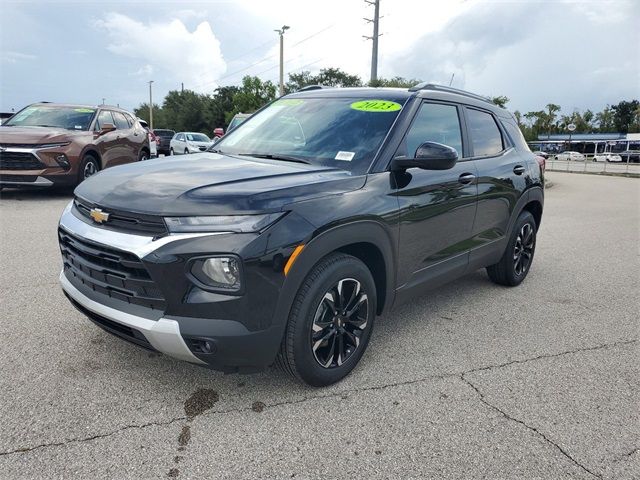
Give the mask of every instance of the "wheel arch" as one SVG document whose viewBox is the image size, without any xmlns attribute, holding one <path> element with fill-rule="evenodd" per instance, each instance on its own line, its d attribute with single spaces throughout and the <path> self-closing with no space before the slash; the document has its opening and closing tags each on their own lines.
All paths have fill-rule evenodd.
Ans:
<svg viewBox="0 0 640 480">
<path fill-rule="evenodd" d="M 98 151 L 94 146 L 90 145 L 85 148 L 82 152 L 80 156 L 79 169 L 81 166 L 81 164 L 84 158 L 87 154 L 91 155 L 97 160 L 98 164 L 99 170 L 102 170 L 104 167 L 102 163 L 102 158 Z"/>
<path fill-rule="evenodd" d="M 508 236 L 512 230 L 515 223 L 522 211 L 529 211 L 533 215 L 536 222 L 536 228 L 539 229 L 541 221 L 544 201 L 544 193 L 542 187 L 536 186 L 527 190 L 520 198 L 517 202 L 515 208 L 513 209 L 506 233 Z"/>
<path fill-rule="evenodd" d="M 371 220 L 362 220 L 330 228 L 316 235 L 306 243 L 287 274 L 274 315 L 274 324 L 281 322 L 285 325 L 299 287 L 313 267 L 324 257 L 335 252 L 342 252 L 353 256 L 361 260 L 370 270 L 376 284 L 377 308 L 377 313 L 381 314 L 393 305 L 395 278 L 395 252 L 390 232 L 378 222 Z"/>
</svg>

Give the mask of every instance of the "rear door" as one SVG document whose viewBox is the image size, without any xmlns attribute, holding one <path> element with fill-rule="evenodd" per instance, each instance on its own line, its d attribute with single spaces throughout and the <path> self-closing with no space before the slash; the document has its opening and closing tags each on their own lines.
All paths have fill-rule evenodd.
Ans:
<svg viewBox="0 0 640 480">
<path fill-rule="evenodd" d="M 119 144 L 119 138 L 117 130 L 112 131 L 104 134 L 99 134 L 104 124 L 110 124 L 115 125 L 115 121 L 110 110 L 101 110 L 98 115 L 95 125 L 96 136 L 95 143 L 99 151 L 102 161 L 102 168 L 106 168 L 115 165 L 119 163 L 119 154 L 118 150 Z"/>
<path fill-rule="evenodd" d="M 116 111 L 112 111 L 113 116 L 117 130 L 119 143 L 118 152 L 119 156 L 118 161 L 119 164 L 129 163 L 138 160 L 138 142 L 144 142 L 144 135 L 139 135 L 127 119 L 123 113 Z"/>
<path fill-rule="evenodd" d="M 478 172 L 478 208 L 472 234 L 473 250 L 470 256 L 470 270 L 497 262 L 502 255 L 508 236 L 508 225 L 517 203 L 531 179 L 526 158 L 521 157 L 521 153 L 516 150 L 504 127 L 491 111 L 472 107 L 465 107 L 465 114 L 473 160 Z"/>
<path fill-rule="evenodd" d="M 403 173 L 395 173 L 400 216 L 400 236 L 398 258 L 398 283 L 400 297 L 403 291 L 408 293 L 426 283 L 432 286 L 460 275 L 466 270 L 477 201 L 476 165 L 469 157 L 462 120 L 462 107 L 454 104 L 429 101 L 423 101 L 396 154 L 413 157 L 418 146 L 428 140 L 453 147 L 458 151 L 459 159 L 453 169 L 438 171 L 412 168 Z"/>
</svg>

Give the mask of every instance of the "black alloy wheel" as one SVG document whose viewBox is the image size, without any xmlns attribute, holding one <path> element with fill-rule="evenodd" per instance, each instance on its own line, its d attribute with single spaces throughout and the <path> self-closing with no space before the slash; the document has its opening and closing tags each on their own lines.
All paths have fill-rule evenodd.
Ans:
<svg viewBox="0 0 640 480">
<path fill-rule="evenodd" d="M 525 223 L 521 228 L 516 239 L 513 253 L 514 271 L 517 276 L 521 276 L 530 266 L 533 255 L 533 251 L 535 240 L 535 236 L 533 226 L 529 223 Z"/>
<path fill-rule="evenodd" d="M 313 322 L 310 341 L 315 360 L 324 368 L 335 368 L 340 366 L 352 356 L 360 346 L 362 337 L 369 323 L 368 296 L 358 279 L 346 278 L 339 281 L 326 292 L 317 308 Z"/>
</svg>

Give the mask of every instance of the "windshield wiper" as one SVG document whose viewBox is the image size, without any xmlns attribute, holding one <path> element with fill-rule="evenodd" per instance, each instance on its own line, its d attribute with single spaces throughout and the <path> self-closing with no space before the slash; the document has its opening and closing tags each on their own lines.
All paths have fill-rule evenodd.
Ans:
<svg viewBox="0 0 640 480">
<path fill-rule="evenodd" d="M 306 164 L 311 165 L 312 163 L 305 159 L 299 157 L 281 154 L 248 153 L 240 153 L 239 156 L 249 156 L 257 158 L 280 160 L 293 162 Z"/>
</svg>

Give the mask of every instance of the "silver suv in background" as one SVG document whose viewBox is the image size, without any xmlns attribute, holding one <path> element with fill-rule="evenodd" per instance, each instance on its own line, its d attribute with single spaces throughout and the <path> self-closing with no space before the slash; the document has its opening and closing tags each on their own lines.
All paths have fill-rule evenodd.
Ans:
<svg viewBox="0 0 640 480">
<path fill-rule="evenodd" d="M 213 142 L 207 135 L 196 132 L 179 132 L 170 140 L 170 155 L 197 153 L 205 151 L 211 146 Z"/>
</svg>

